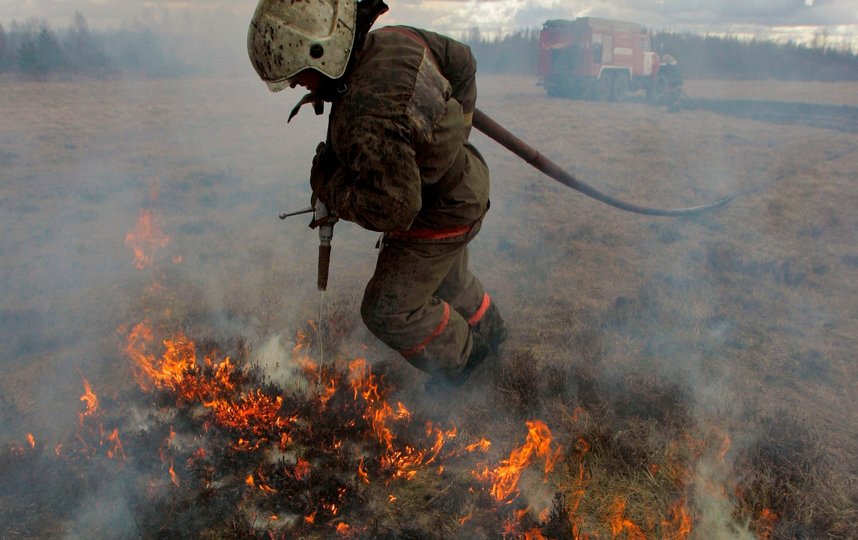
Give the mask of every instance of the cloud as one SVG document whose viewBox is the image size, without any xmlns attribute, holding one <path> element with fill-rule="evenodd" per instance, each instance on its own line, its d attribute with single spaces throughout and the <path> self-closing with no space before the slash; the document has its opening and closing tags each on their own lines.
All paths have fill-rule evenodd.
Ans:
<svg viewBox="0 0 858 540">
<path fill-rule="evenodd" d="M 581 0 L 388 0 L 392 10 L 380 21 L 385 24 L 407 24 L 420 26 L 458 36 L 477 25 L 485 33 L 503 34 L 518 28 L 538 28 L 545 20 L 556 18 L 573 19 L 580 16 L 595 16 L 640 22 L 653 29 L 717 34 L 722 33 L 783 36 L 799 40 L 823 31 L 833 36 L 841 36 L 844 40 L 853 39 L 858 30 L 858 12 L 849 0 L 712 0 L 656 0 L 652 2 L 641 2 L 634 0 L 607 0 L 597 3 Z"/>
<path fill-rule="evenodd" d="M 380 24 L 405 24 L 423 27 L 456 36 L 463 35 L 470 27 L 480 27 L 484 34 L 504 34 L 515 29 L 540 27 L 546 19 L 594 16 L 641 22 L 650 28 L 703 33 L 737 33 L 752 29 L 757 35 L 809 35 L 819 32 L 854 40 L 858 30 L 858 13 L 853 0 L 653 0 L 645 3 L 635 0 L 603 0 L 597 3 L 587 0 L 388 0 L 391 10 L 380 19 Z M 32 18 L 44 19 L 54 26 L 68 26 L 76 12 L 83 12 L 92 27 L 116 27 L 136 21 L 166 23 L 174 29 L 192 24 L 198 27 L 237 28 L 246 25 L 256 5 L 257 0 L 145 0 L 141 3 L 122 0 L 0 0 L 0 11 L 6 18 L 5 23 L 13 19 L 22 22 Z"/>
</svg>

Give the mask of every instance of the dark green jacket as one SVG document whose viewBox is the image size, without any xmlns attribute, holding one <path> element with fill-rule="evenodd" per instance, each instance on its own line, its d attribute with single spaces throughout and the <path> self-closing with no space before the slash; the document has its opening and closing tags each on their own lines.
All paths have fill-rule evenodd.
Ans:
<svg viewBox="0 0 858 540">
<path fill-rule="evenodd" d="M 336 170 L 318 195 L 340 218 L 355 222 L 368 229 L 382 232 L 413 231 L 418 229 L 449 230 L 478 223 L 488 207 L 489 183 L 488 172 L 483 159 L 467 140 L 476 98 L 475 61 L 468 47 L 449 38 L 431 32 L 403 27 L 388 27 L 371 32 L 357 53 L 345 84 L 346 91 L 333 101 L 329 122 L 329 146 L 337 163 Z"/>
</svg>

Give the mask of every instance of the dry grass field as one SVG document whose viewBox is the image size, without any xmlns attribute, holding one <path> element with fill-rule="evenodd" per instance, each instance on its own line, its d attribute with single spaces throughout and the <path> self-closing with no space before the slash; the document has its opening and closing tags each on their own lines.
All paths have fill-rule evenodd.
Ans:
<svg viewBox="0 0 858 540">
<path fill-rule="evenodd" d="M 563 451 L 553 473 L 525 475 L 515 504 L 497 509 L 530 509 L 515 525 L 468 512 L 485 507 L 468 482 L 428 480 L 398 493 L 403 506 L 385 505 L 396 481 L 363 493 L 347 512 L 353 537 L 420 538 L 548 537 L 561 538 L 680 538 L 687 534 L 675 512 L 679 500 L 686 509 L 692 538 L 856 538 L 858 497 L 858 280 L 858 135 L 855 128 L 828 129 L 808 118 L 779 118 L 777 123 L 697 109 L 673 113 L 639 102 L 609 103 L 548 99 L 530 78 L 483 76 L 478 107 L 581 179 L 606 192 L 639 204 L 665 207 L 697 205 L 736 191 L 746 193 L 723 208 L 695 218 L 655 218 L 630 214 L 599 204 L 546 178 L 478 133 L 471 136 L 492 169 L 492 210 L 471 248 L 471 266 L 501 307 L 512 334 L 498 363 L 479 374 L 474 385 L 442 404 L 422 396 L 423 377 L 373 339 L 360 324 L 357 305 L 374 263 L 376 235 L 341 222 L 335 232 L 331 279 L 324 306 L 328 360 L 363 355 L 390 383 L 390 397 L 465 438 L 492 440 L 488 461 L 497 463 L 525 440 L 525 420 L 545 421 Z M 203 503 L 158 490 L 147 511 L 131 493 L 145 493 L 144 481 L 100 482 L 89 468 L 76 487 L 23 471 L 17 456 L 29 432 L 49 456 L 82 425 L 82 377 L 124 416 L 115 425 L 128 438 L 141 429 L 129 410 L 145 410 L 123 350 L 128 329 L 144 317 L 253 359 L 277 342 L 289 350 L 297 332 L 318 321 L 319 298 L 315 288 L 316 236 L 302 217 L 280 222 L 278 212 L 307 206 L 309 161 L 326 125 L 307 109 L 287 127 L 285 118 L 300 94 L 269 95 L 262 84 L 248 80 L 181 79 L 33 83 L 0 79 L 0 363 L 1 476 L 0 538 L 87 537 L 87 529 L 116 537 L 237 537 L 281 532 L 281 528 L 223 522 L 177 529 L 154 527 L 150 508 L 184 504 L 207 516 Z M 685 90 L 692 99 L 780 102 L 841 107 L 848 124 L 858 106 L 857 84 L 689 81 Z M 149 267 L 137 269 L 125 240 L 146 209 L 165 239 Z M 299 536 L 324 538 L 335 530 L 307 528 Z M 147 458 L 138 453 L 135 467 L 142 471 Z M 150 458 L 160 466 L 156 442 Z"/>
<path fill-rule="evenodd" d="M 858 106 L 858 97 L 854 92 L 854 85 L 847 83 L 835 83 L 812 81 L 739 80 L 733 81 L 705 80 L 707 79 L 686 81 L 684 88 L 687 93 L 693 97 L 702 98 L 729 99 L 746 99 L 787 102 L 794 103 Z"/>
</svg>

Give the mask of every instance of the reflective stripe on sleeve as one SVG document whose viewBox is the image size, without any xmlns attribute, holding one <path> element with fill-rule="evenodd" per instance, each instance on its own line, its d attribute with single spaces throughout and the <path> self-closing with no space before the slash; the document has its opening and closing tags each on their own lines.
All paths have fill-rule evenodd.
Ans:
<svg viewBox="0 0 858 540">
<path fill-rule="evenodd" d="M 448 303 L 444 301 L 444 310 L 442 318 L 439 324 L 431 334 L 418 345 L 409 349 L 399 352 L 403 357 L 407 359 L 422 351 L 430 342 L 442 334 L 448 325 L 450 316 L 450 307 Z"/>
<path fill-rule="evenodd" d="M 449 239 L 468 234 L 473 229 L 474 224 L 447 229 L 432 229 L 424 228 L 405 231 L 398 231 L 385 233 L 386 236 L 392 239 L 411 240 L 432 240 Z"/>
</svg>

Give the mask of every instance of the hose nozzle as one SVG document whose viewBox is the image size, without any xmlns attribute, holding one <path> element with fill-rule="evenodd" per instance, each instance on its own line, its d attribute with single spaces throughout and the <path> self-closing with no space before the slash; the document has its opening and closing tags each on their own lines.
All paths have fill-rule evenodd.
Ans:
<svg viewBox="0 0 858 540">
<path fill-rule="evenodd" d="M 338 221 L 336 217 L 330 215 L 326 207 L 321 201 L 317 200 L 315 204 L 314 223 L 320 223 L 319 228 L 319 244 L 317 274 L 317 287 L 319 291 L 325 291 L 327 287 L 331 254 L 331 243 L 333 236 L 334 224 Z"/>
</svg>

